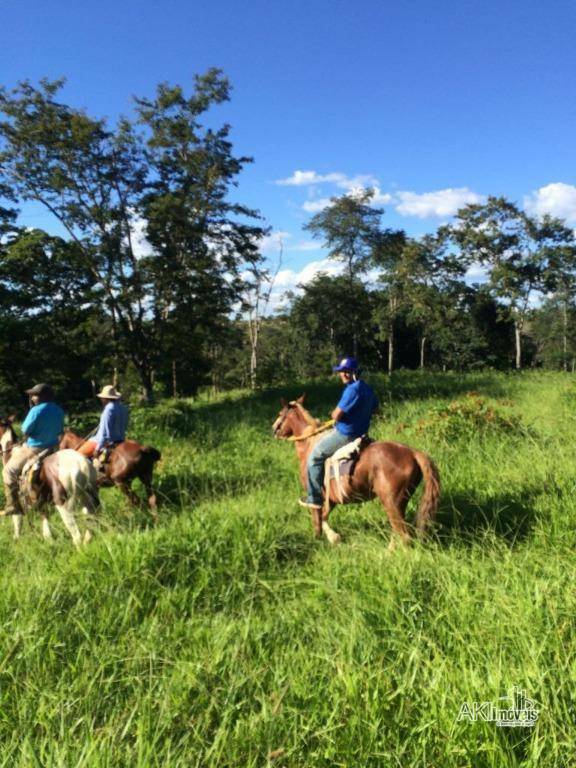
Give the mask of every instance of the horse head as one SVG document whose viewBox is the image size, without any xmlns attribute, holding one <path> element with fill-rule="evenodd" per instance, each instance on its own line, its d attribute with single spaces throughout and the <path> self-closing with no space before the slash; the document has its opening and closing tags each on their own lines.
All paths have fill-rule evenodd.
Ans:
<svg viewBox="0 0 576 768">
<path fill-rule="evenodd" d="M 60 450 L 67 449 L 75 449 L 82 443 L 82 439 L 68 428 L 67 427 L 64 431 L 60 440 L 59 447 Z"/>
<path fill-rule="evenodd" d="M 303 406 L 306 398 L 304 394 L 296 400 L 288 401 L 281 397 L 281 409 L 277 417 L 272 426 L 272 432 L 274 437 L 278 439 L 286 439 L 292 436 L 297 436 L 301 434 L 306 426 L 313 426 L 318 423 L 308 412 Z"/>
<path fill-rule="evenodd" d="M 4 464 L 9 460 L 12 449 L 17 440 L 17 436 L 13 427 L 13 423 L 16 416 L 12 415 L 0 420 L 0 447 L 2 455 L 2 459 Z"/>
</svg>

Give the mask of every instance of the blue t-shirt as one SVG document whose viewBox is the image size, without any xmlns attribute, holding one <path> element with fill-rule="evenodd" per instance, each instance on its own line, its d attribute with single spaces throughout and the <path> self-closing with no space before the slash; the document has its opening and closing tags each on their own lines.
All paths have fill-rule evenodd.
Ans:
<svg viewBox="0 0 576 768">
<path fill-rule="evenodd" d="M 59 440 L 59 436 L 63 433 L 64 427 L 64 412 L 55 402 L 44 402 L 32 407 L 28 413 L 22 425 L 22 431 L 27 437 L 27 444 L 32 447 L 47 448 L 58 444 Z"/>
<path fill-rule="evenodd" d="M 97 444 L 97 450 L 99 450 L 107 443 L 116 443 L 124 441 L 128 424 L 128 408 L 122 403 L 116 400 L 107 404 L 102 412 L 97 433 L 94 438 Z"/>
<path fill-rule="evenodd" d="M 371 416 L 378 406 L 378 400 L 371 387 L 362 380 L 349 383 L 345 388 L 337 407 L 344 412 L 342 417 L 335 425 L 336 430 L 342 434 L 353 438 L 366 434 L 369 428 Z"/>
</svg>

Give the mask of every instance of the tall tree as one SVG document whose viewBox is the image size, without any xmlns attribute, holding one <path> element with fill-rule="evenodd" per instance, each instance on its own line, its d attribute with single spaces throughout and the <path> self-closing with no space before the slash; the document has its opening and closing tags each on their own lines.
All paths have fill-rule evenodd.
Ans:
<svg viewBox="0 0 576 768">
<path fill-rule="evenodd" d="M 570 331 L 569 322 L 576 297 L 576 243 L 573 230 L 565 225 L 564 221 L 545 215 L 542 220 L 537 223 L 534 235 L 540 245 L 546 265 L 543 277 L 544 288 L 547 292 L 551 292 L 556 302 L 561 308 L 562 346 L 563 369 L 567 372 L 569 365 L 569 336 L 573 335 L 574 329 Z"/>
<path fill-rule="evenodd" d="M 66 230 L 96 283 L 102 287 L 103 300 L 118 342 L 137 370 L 147 399 L 153 397 L 153 372 L 167 335 L 199 328 L 205 319 L 226 313 L 241 293 L 243 264 L 255 264 L 259 258 L 256 242 L 263 229 L 245 222 L 257 213 L 227 198 L 248 158 L 233 156 L 228 124 L 215 131 L 200 122 L 208 109 L 229 99 L 230 84 L 219 70 L 212 70 L 196 78 L 193 95 L 187 97 L 181 88 L 159 85 L 155 98 L 136 100 L 136 120 L 122 119 L 115 128 L 57 100 L 64 81 L 41 81 L 38 88 L 25 81 L 12 91 L 0 90 L 0 111 L 5 115 L 0 124 L 0 180 L 11 186 L 18 199 L 37 201 L 46 207 Z"/>
<path fill-rule="evenodd" d="M 329 258 L 344 264 L 346 277 L 352 294 L 354 283 L 368 267 L 376 244 L 383 238 L 379 223 L 384 209 L 372 207 L 371 203 L 374 197 L 374 190 L 366 189 L 355 193 L 333 198 L 327 207 L 312 217 L 305 227 L 314 237 L 322 240 L 327 248 Z M 357 329 L 358 317 L 350 311 L 349 320 L 352 330 L 352 352 L 356 357 L 358 353 L 358 334 Z"/>
<path fill-rule="evenodd" d="M 536 292 L 543 290 L 549 261 L 565 239 L 566 229 L 562 223 L 546 217 L 541 222 L 529 216 L 513 203 L 501 197 L 489 197 L 486 203 L 469 205 L 457 212 L 455 224 L 451 228 L 452 237 L 466 258 L 477 261 L 488 268 L 488 283 L 493 294 L 499 301 L 502 314 L 513 319 L 515 331 L 515 368 L 520 369 L 522 365 L 522 336 L 525 322 L 530 310 L 530 303 Z"/>
</svg>

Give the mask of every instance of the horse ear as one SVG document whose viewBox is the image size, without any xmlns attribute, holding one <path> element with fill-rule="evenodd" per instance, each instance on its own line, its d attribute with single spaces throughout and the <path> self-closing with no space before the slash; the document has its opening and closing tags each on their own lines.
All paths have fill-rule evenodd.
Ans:
<svg viewBox="0 0 576 768">
<path fill-rule="evenodd" d="M 306 393 L 303 393 L 297 400 L 298 403 L 302 405 L 303 405 L 306 399 Z"/>
<path fill-rule="evenodd" d="M 281 396 L 280 401 L 282 408 L 286 407 L 288 403 L 284 397 L 282 397 Z"/>
</svg>

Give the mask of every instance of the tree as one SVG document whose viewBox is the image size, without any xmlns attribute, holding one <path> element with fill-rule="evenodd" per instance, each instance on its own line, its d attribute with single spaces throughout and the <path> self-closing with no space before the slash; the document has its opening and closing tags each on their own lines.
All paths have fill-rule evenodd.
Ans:
<svg viewBox="0 0 576 768">
<path fill-rule="evenodd" d="M 328 257 L 345 265 L 345 273 L 351 292 L 355 281 L 368 268 L 375 247 L 383 239 L 379 224 L 384 209 L 371 207 L 375 191 L 367 189 L 356 193 L 333 198 L 329 206 L 314 216 L 305 226 L 315 238 L 322 239 L 329 252 Z M 358 333 L 355 329 L 359 319 L 353 312 L 348 312 L 350 325 L 353 330 L 351 349 L 354 356 L 358 356 Z"/>
<path fill-rule="evenodd" d="M 38 88 L 25 81 L 12 91 L 0 89 L 0 110 L 6 118 L 0 123 L 0 180 L 9 185 L 19 199 L 37 201 L 46 207 L 65 229 L 97 285 L 101 286 L 103 301 L 117 345 L 137 369 L 147 400 L 153 398 L 153 372 L 169 338 L 177 335 L 197 331 L 228 311 L 242 291 L 242 266 L 259 262 L 256 242 L 264 230 L 245 222 L 258 214 L 246 207 L 228 201 L 228 194 L 249 157 L 233 157 L 228 124 L 215 131 L 199 122 L 211 106 L 227 101 L 230 87 L 220 70 L 212 70 L 195 78 L 195 91 L 188 98 L 179 86 L 159 85 L 154 99 L 137 99 L 135 120 L 122 119 L 116 128 L 56 100 L 64 82 L 42 80 Z M 144 248 L 138 234 L 145 234 Z"/>
<path fill-rule="evenodd" d="M 543 290 L 548 265 L 554 254 L 566 239 L 567 231 L 562 223 L 549 217 L 539 221 L 519 210 L 517 206 L 504 198 L 489 197 L 486 203 L 468 205 L 457 213 L 455 223 L 450 229 L 453 240 L 460 248 L 464 258 L 487 266 L 489 270 L 488 282 L 491 292 L 499 301 L 502 314 L 513 319 L 515 331 L 515 368 L 520 369 L 522 365 L 522 336 L 524 325 L 530 309 L 530 303 L 535 293 Z"/>
<path fill-rule="evenodd" d="M 576 295 L 576 246 L 573 230 L 566 226 L 563 221 L 546 215 L 536 228 L 535 236 L 540 244 L 543 257 L 546 262 L 546 267 L 543 281 L 545 290 L 552 293 L 554 301 L 561 307 L 562 329 L 562 365 L 564 370 L 568 371 L 569 345 L 569 319 Z"/>
<path fill-rule="evenodd" d="M 256 390 L 258 374 L 258 355 L 260 339 L 260 335 L 263 319 L 267 312 L 274 284 L 282 264 L 283 252 L 283 243 L 280 239 L 278 258 L 274 274 L 270 275 L 269 271 L 261 269 L 257 264 L 250 269 L 251 280 L 247 287 L 246 295 L 248 336 L 250 344 L 250 386 L 252 390 Z"/>
<path fill-rule="evenodd" d="M 97 308 L 99 291 L 90 273 L 84 266 L 76 245 L 38 230 L 23 231 L 0 248 L 0 347 L 4 361 L 14 363 L 5 365 L 2 370 L 3 394 L 8 402 L 15 403 L 21 400 L 23 390 L 39 377 L 49 380 L 68 398 L 80 400 L 92 393 L 85 376 L 94 375 L 97 365 L 106 362 L 103 328 L 106 320 Z"/>
<path fill-rule="evenodd" d="M 356 352 L 365 367 L 375 366 L 377 358 L 376 353 L 377 340 L 373 319 L 373 297 L 361 280 L 355 279 L 351 285 L 347 276 L 331 276 L 320 274 L 312 281 L 302 287 L 302 295 L 294 298 L 289 313 L 290 321 L 297 333 L 294 354 L 299 354 L 305 362 L 299 374 L 311 376 L 320 375 L 331 367 L 336 359 L 348 354 L 356 342 Z"/>
</svg>

